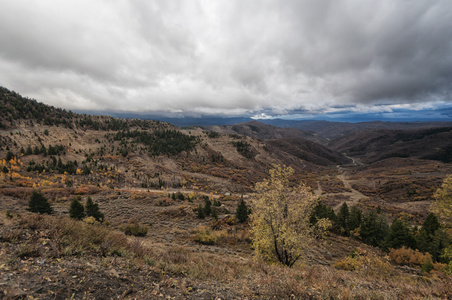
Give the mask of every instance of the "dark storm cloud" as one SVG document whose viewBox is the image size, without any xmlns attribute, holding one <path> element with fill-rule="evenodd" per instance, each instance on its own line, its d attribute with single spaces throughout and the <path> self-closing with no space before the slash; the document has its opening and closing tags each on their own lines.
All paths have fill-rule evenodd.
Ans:
<svg viewBox="0 0 452 300">
<path fill-rule="evenodd" d="M 316 0 L 254 1 L 45 1 L 5 0 L 0 11 L 0 84 L 4 86 L 53 105 L 74 109 L 98 109 L 175 112 L 180 113 L 265 114 L 281 115 L 300 112 L 335 112 L 343 106 L 359 111 L 390 111 L 400 105 L 415 109 L 420 102 L 433 106 L 450 102 L 452 91 L 452 5 L 447 1 L 351 1 Z"/>
</svg>

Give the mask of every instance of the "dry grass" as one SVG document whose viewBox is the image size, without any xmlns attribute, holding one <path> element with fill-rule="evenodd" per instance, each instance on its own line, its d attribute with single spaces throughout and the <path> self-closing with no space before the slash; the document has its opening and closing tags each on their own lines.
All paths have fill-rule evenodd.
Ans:
<svg viewBox="0 0 452 300">
<path fill-rule="evenodd" d="M 204 252 L 197 252 L 190 247 L 160 245 L 154 244 L 147 239 L 126 236 L 103 225 L 89 224 L 63 217 L 27 214 L 20 219 L 14 218 L 14 223 L 21 226 L 11 231 L 6 231 L 2 228 L 2 242 L 18 244 L 16 255 L 20 258 L 40 256 L 50 256 L 63 258 L 72 255 L 80 256 L 87 255 L 112 256 L 118 255 L 129 257 L 131 264 L 183 278 L 205 282 L 214 285 L 226 286 L 244 297 L 251 298 L 286 299 L 398 299 L 449 298 L 452 294 L 452 281 L 450 277 L 439 277 L 434 274 L 428 277 L 415 276 L 396 270 L 386 259 L 360 250 L 350 264 L 354 267 L 334 268 L 330 266 L 312 266 L 300 264 L 292 268 L 269 264 L 236 255 L 215 254 Z M 232 233 L 222 230 L 214 234 L 219 234 L 223 243 L 227 243 Z M 19 237 L 23 231 L 36 237 L 25 242 Z M 207 232 L 208 228 L 199 228 L 198 232 Z M 43 252 L 43 243 L 50 249 Z M 183 292 L 184 284 L 178 283 Z M 345 261 L 335 266 L 345 265 Z"/>
<path fill-rule="evenodd" d="M 19 222 L 24 228 L 29 229 L 39 234 L 40 239 L 48 241 L 52 250 L 50 256 L 57 257 L 75 255 L 83 255 L 87 253 L 91 253 L 103 255 L 119 254 L 124 252 L 127 240 L 124 235 L 112 231 L 108 228 L 102 225 L 90 224 L 81 221 L 77 221 L 64 217 L 56 217 L 32 214 L 23 217 Z"/>
<path fill-rule="evenodd" d="M 248 230 L 243 229 L 239 229 L 235 227 L 228 227 L 224 229 L 219 230 L 215 230 L 206 226 L 200 226 L 193 230 L 194 238 L 193 236 L 194 241 L 204 245 L 235 245 L 241 243 L 250 243 L 250 234 Z M 215 222 L 214 227 L 216 228 L 217 222 Z"/>
</svg>

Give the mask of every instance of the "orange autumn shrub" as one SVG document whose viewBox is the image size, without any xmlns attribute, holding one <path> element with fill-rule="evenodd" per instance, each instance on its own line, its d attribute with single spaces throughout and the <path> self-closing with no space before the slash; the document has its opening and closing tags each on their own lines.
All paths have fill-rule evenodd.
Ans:
<svg viewBox="0 0 452 300">
<path fill-rule="evenodd" d="M 422 266 L 429 262 L 432 263 L 432 256 L 428 253 L 423 254 L 417 250 L 410 249 L 410 248 L 403 247 L 398 249 L 390 249 L 389 256 L 391 261 L 399 265 L 406 265 L 414 267 Z"/>
</svg>

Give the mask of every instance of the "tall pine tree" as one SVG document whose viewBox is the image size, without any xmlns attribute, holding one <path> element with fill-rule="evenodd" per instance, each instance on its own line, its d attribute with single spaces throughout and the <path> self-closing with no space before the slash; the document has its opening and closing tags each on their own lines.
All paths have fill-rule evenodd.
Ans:
<svg viewBox="0 0 452 300">
<path fill-rule="evenodd" d="M 38 213 L 42 214 L 46 213 L 47 214 L 51 214 L 53 213 L 53 209 L 51 205 L 48 201 L 46 197 L 40 192 L 36 191 L 33 191 L 30 198 L 28 205 L 28 209 L 29 211 Z"/>
<path fill-rule="evenodd" d="M 79 220 L 83 219 L 85 216 L 85 211 L 84 207 L 80 201 L 80 197 L 78 196 L 76 197 L 74 197 L 72 201 L 70 206 L 69 213 L 70 217 L 74 219 Z"/>
<path fill-rule="evenodd" d="M 238 204 L 236 211 L 236 216 L 239 221 L 239 222 L 243 223 L 244 222 L 248 219 L 248 208 L 242 197 L 241 201 Z"/>
<path fill-rule="evenodd" d="M 351 231 L 361 226 L 362 218 L 362 213 L 360 209 L 355 205 L 350 209 L 350 213 L 349 218 L 347 225 L 347 230 Z"/>
<path fill-rule="evenodd" d="M 340 208 L 340 209 L 337 215 L 337 221 L 338 225 L 342 228 L 345 235 L 348 235 L 349 231 L 348 228 L 348 224 L 350 213 L 347 205 L 345 201 Z"/>
<path fill-rule="evenodd" d="M 450 243 L 450 237 L 448 237 L 447 233 L 442 229 L 438 219 L 435 214 L 431 213 L 427 217 L 422 226 L 416 238 L 417 244 L 418 249 L 422 252 L 427 252 L 431 254 L 433 259 L 436 261 L 446 262 L 442 256 L 444 248 L 446 248 Z"/>
<path fill-rule="evenodd" d="M 204 212 L 205 216 L 210 216 L 211 212 L 212 203 L 210 199 L 208 197 L 204 199 Z"/>
<path fill-rule="evenodd" d="M 87 198 L 86 207 L 86 215 L 94 217 L 96 221 L 102 222 L 104 218 L 104 214 L 101 213 L 99 208 L 98 204 L 93 202 L 90 196 Z"/>
<path fill-rule="evenodd" d="M 360 234 L 363 242 L 373 246 L 382 246 L 387 234 L 389 228 L 388 223 L 385 217 L 372 211 L 363 216 Z"/>
<path fill-rule="evenodd" d="M 384 247 L 387 250 L 392 249 L 397 249 L 403 246 L 414 249 L 416 248 L 416 244 L 415 239 L 408 223 L 399 219 L 395 219 L 389 228 L 389 230 L 385 240 Z"/>
</svg>

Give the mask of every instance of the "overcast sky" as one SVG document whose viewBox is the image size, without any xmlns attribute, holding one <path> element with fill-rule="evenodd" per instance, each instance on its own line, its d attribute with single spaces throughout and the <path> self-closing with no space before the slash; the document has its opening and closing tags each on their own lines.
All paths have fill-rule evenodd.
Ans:
<svg viewBox="0 0 452 300">
<path fill-rule="evenodd" d="M 401 109 L 428 110 L 449 105 L 452 101 L 452 2 L 445 0 L 383 0 L 373 1 L 351 0 L 284 0 L 280 1 L 252 0 L 197 1 L 95 0 L 60 1 L 56 0 L 0 0 L 0 85 L 48 104 L 73 110 L 116 110 L 146 112 L 177 112 L 187 114 L 268 115 L 335 113 L 343 111 L 386 112 Z"/>
</svg>

